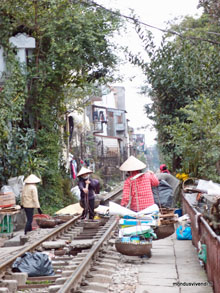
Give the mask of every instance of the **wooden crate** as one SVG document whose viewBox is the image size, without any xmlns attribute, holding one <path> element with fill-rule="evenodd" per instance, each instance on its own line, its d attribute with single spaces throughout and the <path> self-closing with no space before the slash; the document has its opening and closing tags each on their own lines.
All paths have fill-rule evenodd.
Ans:
<svg viewBox="0 0 220 293">
<path fill-rule="evenodd" d="M 6 207 L 11 206 L 16 204 L 15 194 L 13 192 L 10 192 L 6 193 L 0 193 L 0 207 Z"/>
</svg>

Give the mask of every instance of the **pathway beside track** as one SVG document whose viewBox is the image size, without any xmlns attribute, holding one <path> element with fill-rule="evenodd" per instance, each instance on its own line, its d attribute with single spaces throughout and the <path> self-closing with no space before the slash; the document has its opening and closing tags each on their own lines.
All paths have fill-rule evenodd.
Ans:
<svg viewBox="0 0 220 293">
<path fill-rule="evenodd" d="M 196 293 L 212 293 L 213 291 L 212 286 L 208 283 L 206 272 L 199 262 L 196 249 L 190 240 L 177 240 L 175 234 L 162 240 L 153 241 L 152 253 L 152 257 L 138 266 L 138 284 L 136 287 L 136 293 L 183 293 L 187 292 Z"/>
</svg>

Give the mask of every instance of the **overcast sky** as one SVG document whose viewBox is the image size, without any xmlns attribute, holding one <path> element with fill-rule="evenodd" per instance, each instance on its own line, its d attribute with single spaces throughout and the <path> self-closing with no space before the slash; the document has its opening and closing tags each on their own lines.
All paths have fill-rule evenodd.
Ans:
<svg viewBox="0 0 220 293">
<path fill-rule="evenodd" d="M 180 23 L 181 17 L 188 15 L 196 17 L 202 14 L 202 9 L 197 9 L 197 7 L 199 0 L 98 0 L 94 2 L 102 5 L 107 8 L 115 9 L 119 9 L 122 14 L 130 16 L 130 9 L 133 9 L 136 16 L 144 23 L 164 29 L 167 27 L 167 22 L 175 19 L 176 17 Z M 127 118 L 130 120 L 129 125 L 135 128 L 136 133 L 145 133 L 146 146 L 149 146 L 155 143 L 154 138 L 157 136 L 150 120 L 146 116 L 144 112 L 144 104 L 151 101 L 149 98 L 138 94 L 139 89 L 145 79 L 140 69 L 134 67 L 127 63 L 120 67 L 120 74 L 124 76 L 124 82 L 116 85 L 125 86 Z M 129 49 L 135 53 L 143 51 L 140 40 L 138 38 L 131 24 L 127 24 L 127 32 L 119 36 L 115 35 L 115 41 L 120 44 L 129 46 Z M 149 28 L 154 35 L 156 43 L 159 45 L 162 34 L 159 30 Z M 139 130 L 141 126 L 145 126 L 148 125 L 147 131 Z"/>
</svg>

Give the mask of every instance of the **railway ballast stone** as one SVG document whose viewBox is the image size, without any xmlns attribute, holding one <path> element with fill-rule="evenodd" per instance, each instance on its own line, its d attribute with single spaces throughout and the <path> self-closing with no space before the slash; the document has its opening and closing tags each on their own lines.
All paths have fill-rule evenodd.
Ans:
<svg viewBox="0 0 220 293">
<path fill-rule="evenodd" d="M 106 292 L 108 290 L 109 284 L 110 283 L 102 283 L 102 284 L 94 282 L 89 282 L 91 283 L 87 286 L 83 286 L 84 293 L 87 290 L 93 290 L 97 292 Z"/>
<path fill-rule="evenodd" d="M 94 274 L 94 275 L 96 274 L 100 274 L 98 273 L 105 275 L 109 275 L 107 276 L 112 275 L 115 273 L 115 270 L 101 268 L 97 266 L 93 267 L 96 269 L 94 273 L 92 272 L 94 271 L 91 271 L 92 276 Z"/>
<path fill-rule="evenodd" d="M 104 274 L 97 274 L 91 278 L 91 282 L 107 283 L 111 283 L 112 281 L 111 277 L 107 276 Z"/>
<path fill-rule="evenodd" d="M 46 241 L 42 243 L 42 246 L 46 249 L 54 249 L 63 248 L 66 244 L 67 243 L 63 240 L 59 240 L 55 241 Z"/>
</svg>

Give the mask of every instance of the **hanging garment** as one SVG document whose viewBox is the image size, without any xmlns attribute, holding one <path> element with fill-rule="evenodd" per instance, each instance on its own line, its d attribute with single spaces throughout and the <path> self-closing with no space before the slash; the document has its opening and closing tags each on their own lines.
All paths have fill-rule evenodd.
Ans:
<svg viewBox="0 0 220 293">
<path fill-rule="evenodd" d="M 95 121 L 99 121 L 98 111 L 94 111 L 93 114 L 93 120 Z"/>
<path fill-rule="evenodd" d="M 76 173 L 77 167 L 77 165 L 75 160 L 71 160 L 70 164 L 71 174 L 72 179 L 74 179 L 75 180 L 77 176 L 77 171 Z"/>
<path fill-rule="evenodd" d="M 69 141 L 71 142 L 73 136 L 74 124 L 74 120 L 72 116 L 67 117 L 69 118 Z"/>
<path fill-rule="evenodd" d="M 99 121 L 105 121 L 105 117 L 103 111 L 100 111 L 99 114 Z"/>
</svg>

